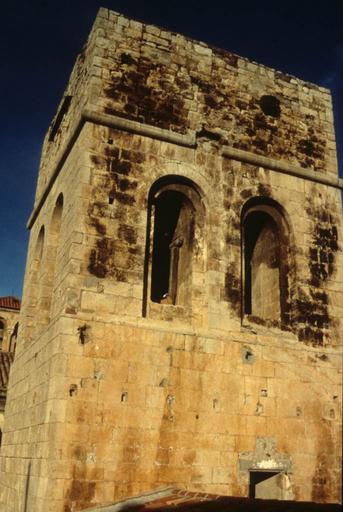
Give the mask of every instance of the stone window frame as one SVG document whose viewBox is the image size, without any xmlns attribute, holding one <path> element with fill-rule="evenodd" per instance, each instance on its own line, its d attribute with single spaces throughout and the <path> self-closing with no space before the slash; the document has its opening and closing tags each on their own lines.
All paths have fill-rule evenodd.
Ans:
<svg viewBox="0 0 343 512">
<path fill-rule="evenodd" d="M 46 229 L 44 223 L 40 228 L 35 247 L 34 254 L 31 266 L 31 278 L 30 287 L 35 300 L 34 309 L 34 313 L 37 319 L 36 326 L 36 330 L 39 329 L 40 331 L 40 323 L 42 310 L 41 309 L 42 287 L 42 276 L 43 260 L 45 256 L 46 250 Z"/>
<path fill-rule="evenodd" d="M 28 278 L 25 286 L 23 308 L 25 320 L 24 323 L 25 339 L 25 343 L 29 344 L 30 342 L 39 331 L 40 315 L 40 298 L 41 276 L 42 262 L 45 251 L 46 238 L 45 225 L 41 223 L 36 240 L 32 244 L 32 250 L 30 247 L 30 260 L 28 268 Z"/>
<path fill-rule="evenodd" d="M 160 319 L 176 317 L 180 320 L 189 320 L 191 316 L 193 298 L 192 294 L 194 281 L 193 277 L 196 272 L 203 272 L 205 263 L 204 251 L 206 215 L 206 210 L 204 200 L 204 196 L 199 186 L 192 180 L 180 175 L 166 175 L 156 180 L 150 188 L 148 196 L 146 242 L 144 272 L 143 309 L 143 317 L 152 317 Z M 169 191 L 182 194 L 191 205 L 194 212 L 194 244 L 192 250 L 192 273 L 190 287 L 190 298 L 187 304 L 165 304 L 152 301 L 151 297 L 152 275 L 152 267 L 154 236 L 155 222 L 155 202 L 162 194 Z M 203 243 L 198 244 L 200 237 Z"/>
<path fill-rule="evenodd" d="M 0 350 L 2 350 L 2 346 L 5 339 L 7 324 L 6 320 L 2 317 L 0 317 Z"/>
<path fill-rule="evenodd" d="M 45 224 L 41 224 L 34 248 L 32 261 L 31 262 L 30 269 L 31 277 L 30 281 L 31 281 L 30 285 L 37 285 L 40 279 L 40 272 L 42 265 L 43 256 L 45 252 L 46 236 Z"/>
<path fill-rule="evenodd" d="M 9 352 L 14 353 L 15 353 L 16 349 L 17 339 L 19 327 L 19 322 L 16 322 L 10 336 L 9 348 Z"/>
<path fill-rule="evenodd" d="M 269 197 L 256 196 L 249 199 L 242 208 L 241 219 L 241 267 L 242 305 L 241 309 L 242 313 L 242 321 L 246 319 L 260 323 L 266 322 L 268 325 L 268 320 L 253 316 L 246 313 L 246 254 L 245 250 L 246 244 L 246 235 L 245 226 L 248 216 L 260 212 L 267 214 L 274 222 L 277 227 L 280 244 L 280 320 L 276 326 L 282 329 L 288 328 L 291 323 L 291 300 L 292 284 L 296 282 L 294 274 L 296 270 L 294 258 L 294 251 L 293 232 L 287 212 L 280 203 Z"/>
<path fill-rule="evenodd" d="M 49 296 L 49 300 L 47 305 L 48 321 L 50 321 L 54 313 L 53 308 L 53 299 L 56 282 L 56 267 L 60 242 L 61 229 L 63 221 L 64 205 L 64 196 L 62 192 L 60 192 L 57 197 L 51 217 L 48 236 L 47 239 L 47 246 L 50 257 L 50 268 L 45 280 L 46 284 L 50 291 Z"/>
</svg>

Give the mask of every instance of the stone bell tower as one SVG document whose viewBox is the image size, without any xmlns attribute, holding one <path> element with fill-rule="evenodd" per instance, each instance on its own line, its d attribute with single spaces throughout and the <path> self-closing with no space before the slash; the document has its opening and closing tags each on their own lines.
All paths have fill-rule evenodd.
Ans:
<svg viewBox="0 0 343 512">
<path fill-rule="evenodd" d="M 101 9 L 85 47 L 78 57 L 65 93 L 44 142 L 34 207 L 28 225 L 31 231 L 16 357 L 10 378 L 1 451 L 1 504 L 7 512 L 73 512 L 167 485 L 225 495 L 336 502 L 340 500 L 339 458 L 341 389 L 340 384 L 343 299 L 342 216 L 330 91 L 200 42 Z M 286 483 L 282 488 L 273 487 L 276 477 Z"/>
</svg>

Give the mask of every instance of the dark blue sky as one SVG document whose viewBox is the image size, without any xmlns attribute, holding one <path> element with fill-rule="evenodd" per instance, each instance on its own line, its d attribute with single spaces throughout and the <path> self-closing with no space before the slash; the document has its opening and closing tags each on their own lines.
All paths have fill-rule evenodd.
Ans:
<svg viewBox="0 0 343 512">
<path fill-rule="evenodd" d="M 0 47 L 2 56 L 0 63 L 0 111 L 1 115 L 0 152 L 0 175 L 2 185 L 0 207 L 1 222 L 0 229 L 1 250 L 0 255 L 0 296 L 11 294 L 20 296 L 25 263 L 28 235 L 25 225 L 32 206 L 42 141 L 63 91 L 76 56 L 85 42 L 99 7 L 104 6 L 141 20 L 155 24 L 226 49 L 256 61 L 332 89 L 333 94 L 337 141 L 339 146 L 341 171 L 343 157 L 343 0 L 328 0 L 319 3 L 313 0 L 235 1 L 150 0 L 146 2 L 135 0 L 115 0 L 111 1 L 71 0 L 42 1 L 6 0 L 1 5 Z"/>
</svg>

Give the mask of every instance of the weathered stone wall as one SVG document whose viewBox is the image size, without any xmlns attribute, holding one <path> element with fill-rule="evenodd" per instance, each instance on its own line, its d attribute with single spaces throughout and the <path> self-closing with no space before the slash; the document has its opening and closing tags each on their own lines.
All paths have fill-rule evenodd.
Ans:
<svg viewBox="0 0 343 512">
<path fill-rule="evenodd" d="M 75 127 L 75 114 L 85 107 L 182 133 L 193 131 L 211 130 L 225 142 L 238 148 L 288 161 L 301 166 L 337 175 L 337 167 L 335 139 L 333 124 L 331 97 L 329 91 L 231 53 L 189 39 L 184 36 L 128 19 L 114 12 L 101 10 L 86 44 L 77 60 L 55 118 L 45 139 L 36 199 L 40 197 L 43 188 L 49 178 L 67 138 Z M 58 115 L 67 96 L 71 96 L 71 103 L 63 117 Z M 53 144 L 49 143 L 52 130 L 56 131 Z"/>
<path fill-rule="evenodd" d="M 288 474 L 294 499 L 329 502 L 340 500 L 339 462 L 341 387 L 342 251 L 341 203 L 337 187 L 311 180 L 275 171 L 276 164 L 263 165 L 244 162 L 245 151 L 316 171 L 319 176 L 337 176 L 330 96 L 327 91 L 201 43 L 100 10 L 84 54 L 78 60 L 65 96 L 73 95 L 67 112 L 60 119 L 53 141 L 45 140 L 30 239 L 18 350 L 11 374 L 1 459 L 1 501 L 6 511 L 71 512 L 166 485 L 233 495 L 248 495 L 249 470 L 277 469 Z M 183 304 L 150 301 L 154 198 L 160 184 L 186 188 L 195 207 L 192 246 L 192 268 L 188 282 L 189 296 Z M 282 313 L 279 321 L 244 314 L 244 214 L 262 204 L 280 220 L 280 301 Z M 59 231 L 51 227 L 60 196 L 64 201 Z M 224 155 L 226 145 L 242 150 L 235 159 Z M 190 136 L 191 143 L 176 137 L 172 133 Z M 89 112 L 82 121 L 81 110 Z"/>
</svg>

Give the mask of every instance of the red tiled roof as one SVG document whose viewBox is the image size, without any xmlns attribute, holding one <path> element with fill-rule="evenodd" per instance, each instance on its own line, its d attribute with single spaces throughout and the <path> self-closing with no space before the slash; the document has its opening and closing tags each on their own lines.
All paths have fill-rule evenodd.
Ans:
<svg viewBox="0 0 343 512">
<path fill-rule="evenodd" d="M 7 387 L 8 380 L 9 376 L 10 367 L 13 361 L 14 355 L 13 353 L 0 351 L 0 389 L 6 389 Z"/>
<path fill-rule="evenodd" d="M 17 298 L 12 296 L 7 296 L 5 297 L 0 297 L 0 307 L 10 309 L 20 310 L 21 303 L 20 299 Z"/>
<path fill-rule="evenodd" d="M 323 504 L 311 502 L 301 502 L 257 499 L 243 498 L 224 496 L 167 488 L 168 489 L 157 490 L 147 494 L 143 494 L 138 497 L 130 498 L 109 506 L 87 509 L 88 512 L 117 512 L 121 511 L 130 512 L 276 512 L 340 512 L 342 507 L 338 504 Z"/>
</svg>

